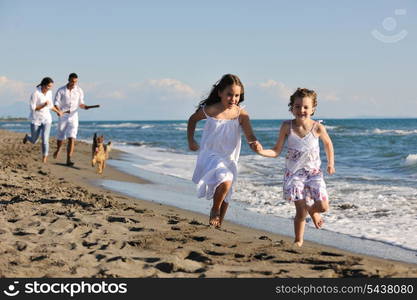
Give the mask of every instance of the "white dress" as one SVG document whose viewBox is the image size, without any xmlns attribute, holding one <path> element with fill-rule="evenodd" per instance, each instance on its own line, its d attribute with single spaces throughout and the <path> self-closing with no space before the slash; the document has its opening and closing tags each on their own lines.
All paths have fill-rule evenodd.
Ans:
<svg viewBox="0 0 417 300">
<path fill-rule="evenodd" d="M 239 121 L 239 116 L 234 119 L 217 119 L 207 115 L 203 106 L 203 111 L 207 118 L 203 132 L 195 170 L 192 179 L 197 185 L 198 198 L 203 198 L 212 199 L 216 189 L 221 183 L 228 181 L 232 181 L 232 186 L 227 195 L 224 201 L 228 203 L 232 195 L 233 186 L 237 178 L 237 165 L 240 153 L 241 145 L 241 129 Z"/>
</svg>

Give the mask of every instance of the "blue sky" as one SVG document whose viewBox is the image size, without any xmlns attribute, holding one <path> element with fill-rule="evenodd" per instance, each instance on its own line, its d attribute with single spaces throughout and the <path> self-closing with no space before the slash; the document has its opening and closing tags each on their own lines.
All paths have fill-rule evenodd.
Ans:
<svg viewBox="0 0 417 300">
<path fill-rule="evenodd" d="M 55 82 L 55 89 L 65 84 L 69 72 L 77 72 L 88 104 L 102 104 L 102 109 L 82 113 L 82 120 L 103 119 L 134 120 L 165 119 L 187 119 L 197 103 L 208 93 L 211 86 L 225 73 L 238 74 L 245 86 L 245 104 L 252 118 L 289 118 L 287 108 L 288 96 L 299 86 L 315 89 L 320 97 L 316 117 L 323 118 L 379 117 L 417 117 L 417 96 L 414 88 L 417 75 L 417 1 L 324 1 L 61 1 L 22 1 L 0 0 L 0 115 L 28 115 L 27 103 L 31 92 L 44 76 L 51 76 Z M 394 37 L 406 30 L 406 36 L 393 44 L 373 37 L 372 30 L 377 30 L 384 37 Z"/>
</svg>

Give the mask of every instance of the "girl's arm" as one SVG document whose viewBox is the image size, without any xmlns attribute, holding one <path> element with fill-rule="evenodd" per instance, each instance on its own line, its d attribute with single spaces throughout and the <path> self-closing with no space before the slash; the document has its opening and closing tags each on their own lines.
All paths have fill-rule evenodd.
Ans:
<svg viewBox="0 0 417 300">
<path fill-rule="evenodd" d="M 188 121 L 187 128 L 187 134 L 189 149 L 192 151 L 196 151 L 200 148 L 199 147 L 198 143 L 194 140 L 194 135 L 197 122 L 201 120 L 206 118 L 202 108 L 199 108 L 195 113 L 191 115 Z"/>
<path fill-rule="evenodd" d="M 252 144 L 257 143 L 257 140 L 255 135 L 254 135 L 250 121 L 249 114 L 243 109 L 242 108 L 240 114 L 239 118 L 240 124 L 245 135 L 247 141 L 251 146 L 252 149 Z"/>
<path fill-rule="evenodd" d="M 267 157 L 278 157 L 280 154 L 283 148 L 286 138 L 289 128 L 288 122 L 283 122 L 281 125 L 278 138 L 276 143 L 274 147 L 272 149 L 264 150 L 260 147 L 259 151 L 256 152 L 261 155 Z"/>
<path fill-rule="evenodd" d="M 320 138 L 322 141 L 324 145 L 327 159 L 327 173 L 331 175 L 335 173 L 334 162 L 334 151 L 333 144 L 330 138 L 324 125 L 320 124 L 317 127 L 317 134 Z"/>
</svg>

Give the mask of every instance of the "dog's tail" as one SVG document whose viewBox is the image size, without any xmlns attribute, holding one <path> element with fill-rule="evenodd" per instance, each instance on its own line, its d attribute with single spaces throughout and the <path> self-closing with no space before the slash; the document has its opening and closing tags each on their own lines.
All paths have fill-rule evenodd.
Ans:
<svg viewBox="0 0 417 300">
<path fill-rule="evenodd" d="M 93 138 L 92 151 L 92 155 L 94 158 L 95 151 L 96 153 L 97 143 L 97 133 L 95 133 Z"/>
</svg>

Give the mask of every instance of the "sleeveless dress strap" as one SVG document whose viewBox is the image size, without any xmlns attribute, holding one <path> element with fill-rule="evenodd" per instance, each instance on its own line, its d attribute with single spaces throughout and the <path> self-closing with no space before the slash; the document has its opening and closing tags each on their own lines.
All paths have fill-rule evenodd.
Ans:
<svg viewBox="0 0 417 300">
<path fill-rule="evenodd" d="M 324 121 L 322 120 L 319 120 L 315 121 L 312 127 L 311 131 L 315 130 L 314 129 L 317 125 L 322 123 Z"/>
<path fill-rule="evenodd" d="M 311 132 L 313 132 L 315 127 L 316 127 L 317 123 L 317 121 L 314 121 L 314 123 L 310 131 Z"/>
</svg>

